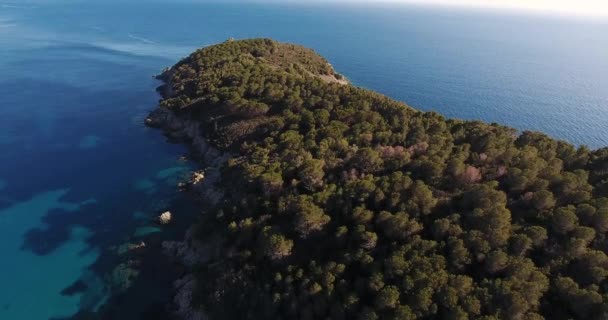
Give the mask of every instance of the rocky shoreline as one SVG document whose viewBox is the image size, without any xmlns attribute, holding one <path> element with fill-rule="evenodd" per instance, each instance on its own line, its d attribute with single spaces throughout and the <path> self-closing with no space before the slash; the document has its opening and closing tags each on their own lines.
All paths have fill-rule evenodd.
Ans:
<svg viewBox="0 0 608 320">
<path fill-rule="evenodd" d="M 229 154 L 221 151 L 209 144 L 199 122 L 194 121 L 185 117 L 181 117 L 165 107 L 159 106 L 145 119 L 145 125 L 162 130 L 165 135 L 173 140 L 188 144 L 191 149 L 192 155 L 204 169 L 192 172 L 190 180 L 179 186 L 184 190 L 192 193 L 196 200 L 210 206 L 215 205 L 223 195 L 223 191 L 216 185 L 221 176 L 220 169 L 229 158 Z M 196 240 L 194 227 L 190 227 L 186 232 L 183 241 L 166 241 L 162 243 L 162 251 L 164 255 L 185 269 L 185 273 L 173 283 L 175 294 L 172 302 L 175 316 L 180 319 L 195 320 L 208 319 L 204 312 L 193 307 L 192 302 L 197 285 L 195 276 L 192 272 L 192 267 L 198 264 L 209 262 L 219 252 L 214 252 L 214 248 L 219 248 L 214 241 L 203 242 Z M 166 83 L 157 89 L 164 99 L 171 95 L 171 85 L 170 81 L 171 69 L 167 69 L 156 78 Z"/>
</svg>

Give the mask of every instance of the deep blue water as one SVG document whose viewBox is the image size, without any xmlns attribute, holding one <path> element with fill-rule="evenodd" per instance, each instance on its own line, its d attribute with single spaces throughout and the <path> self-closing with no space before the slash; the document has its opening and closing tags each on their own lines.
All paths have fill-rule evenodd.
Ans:
<svg viewBox="0 0 608 320">
<path fill-rule="evenodd" d="M 98 4 L 90 2 L 67 4 L 0 4 L 0 245 L 0 320 L 68 318 L 83 310 L 95 311 L 117 294 L 110 286 L 112 271 L 127 259 L 115 252 L 122 243 L 144 241 L 157 244 L 162 239 L 177 238 L 196 213 L 187 199 L 176 191 L 175 185 L 193 164 L 177 160 L 186 149 L 167 143 L 159 132 L 144 127 L 141 121 L 157 102 L 153 75 L 198 47 L 226 40 L 230 38 L 269 37 L 313 47 L 357 85 L 373 89 L 424 110 L 434 110 L 447 116 L 496 122 L 522 129 L 540 130 L 560 139 L 597 148 L 608 144 L 608 20 L 568 20 L 562 18 L 410 7 L 375 8 L 359 7 L 149 3 Z M 139 297 L 114 302 L 114 318 L 126 318 L 167 299 L 167 280 L 141 272 L 134 290 Z M 155 227 L 150 218 L 169 208 L 178 216 L 178 223 L 168 230 Z"/>
</svg>

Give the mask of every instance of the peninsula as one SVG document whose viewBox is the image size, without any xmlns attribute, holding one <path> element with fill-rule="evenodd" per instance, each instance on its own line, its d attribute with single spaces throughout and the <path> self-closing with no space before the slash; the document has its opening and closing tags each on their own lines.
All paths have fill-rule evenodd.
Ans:
<svg viewBox="0 0 608 320">
<path fill-rule="evenodd" d="M 184 318 L 250 319 L 608 319 L 608 237 L 608 148 L 593 150 L 558 141 L 538 132 L 521 132 L 497 124 L 449 119 L 432 112 L 422 112 L 375 92 L 353 86 L 323 58 L 308 48 L 266 39 L 229 41 L 198 50 L 159 76 L 166 83 L 158 89 L 164 98 L 145 123 L 163 129 L 169 137 L 188 143 L 205 168 L 195 173 L 189 187 L 200 199 L 205 212 L 182 243 L 166 243 L 165 251 L 183 260 L 191 272 L 177 283 L 177 313 Z"/>
</svg>

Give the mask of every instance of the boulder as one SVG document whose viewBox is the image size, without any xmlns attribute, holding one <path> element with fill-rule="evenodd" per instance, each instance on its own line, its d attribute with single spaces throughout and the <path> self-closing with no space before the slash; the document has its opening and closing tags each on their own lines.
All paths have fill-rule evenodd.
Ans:
<svg viewBox="0 0 608 320">
<path fill-rule="evenodd" d="M 121 255 L 125 254 L 129 252 L 138 251 L 136 250 L 142 249 L 146 247 L 146 245 L 142 240 L 139 244 L 131 243 L 124 243 L 118 246 L 116 250 L 119 255 Z"/>
<path fill-rule="evenodd" d="M 170 211 L 167 211 L 163 213 L 158 217 L 158 222 L 162 225 L 166 225 L 170 223 L 172 219 L 172 215 Z"/>
<path fill-rule="evenodd" d="M 204 171 L 197 171 L 193 173 L 192 178 L 192 184 L 196 184 L 195 185 L 200 183 L 204 180 L 205 176 Z"/>
<path fill-rule="evenodd" d="M 144 241 L 142 241 L 138 244 L 130 244 L 129 246 L 129 250 L 134 250 L 141 249 L 146 247 L 146 245 Z"/>
</svg>

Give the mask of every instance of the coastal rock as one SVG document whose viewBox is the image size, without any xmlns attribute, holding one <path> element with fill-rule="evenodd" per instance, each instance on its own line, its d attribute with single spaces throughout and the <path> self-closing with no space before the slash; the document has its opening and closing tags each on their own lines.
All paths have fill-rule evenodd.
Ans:
<svg viewBox="0 0 608 320">
<path fill-rule="evenodd" d="M 158 217 L 158 222 L 162 225 L 166 225 L 170 223 L 172 219 L 172 215 L 170 211 L 167 211 L 163 213 Z"/>
<path fill-rule="evenodd" d="M 189 274 L 184 277 L 174 282 L 174 287 L 176 291 L 173 301 L 177 309 L 175 313 L 180 319 L 191 320 L 203 320 L 207 319 L 206 315 L 203 312 L 192 307 L 193 296 L 197 286 L 197 282 L 193 274 Z"/>
<path fill-rule="evenodd" d="M 171 111 L 165 108 L 159 107 L 151 112 L 144 122 L 148 126 L 161 128 L 165 127 L 168 122 L 168 119 L 171 117 L 172 113 Z"/>
<path fill-rule="evenodd" d="M 193 172 L 189 181 L 183 189 L 187 188 L 193 192 L 199 200 L 203 201 L 209 205 L 214 205 L 223 197 L 223 192 L 215 185 L 221 177 L 220 169 L 230 157 L 229 153 L 223 152 L 211 146 L 205 138 L 199 124 L 192 120 L 178 116 L 168 109 L 163 107 L 157 107 L 145 121 L 146 125 L 159 128 L 164 131 L 166 135 L 172 138 L 188 141 L 194 156 L 206 169 Z M 197 265 L 208 263 L 213 256 L 218 254 L 216 249 L 221 247 L 214 241 L 209 240 L 203 243 L 194 237 L 194 231 L 192 228 L 187 231 L 183 241 L 164 241 L 161 246 L 164 254 L 174 261 L 189 269 Z M 202 320 L 207 318 L 203 311 L 192 307 L 193 294 L 197 286 L 195 276 L 191 273 L 187 273 L 184 277 L 174 282 L 175 294 L 173 302 L 176 316 L 181 319 L 192 320 Z M 163 220 L 169 223 L 172 217 L 170 212 L 165 212 L 159 218 L 159 223 L 164 224 Z M 171 84 L 167 83 L 160 94 L 167 95 Z"/>
<path fill-rule="evenodd" d="M 117 250 L 116 250 L 119 255 L 122 255 L 129 252 L 137 251 L 137 250 L 145 248 L 146 246 L 145 242 L 141 241 L 140 243 L 125 243 L 119 246 L 118 246 Z"/>
<path fill-rule="evenodd" d="M 211 258 L 214 252 L 211 241 L 204 243 L 196 239 L 193 235 L 193 229 L 189 229 L 186 233 L 185 237 L 183 241 L 164 241 L 162 244 L 162 252 L 168 257 L 176 262 L 185 266 L 190 267 L 208 262 Z"/>
<path fill-rule="evenodd" d="M 145 124 L 151 127 L 160 128 L 168 135 L 173 138 L 193 138 L 193 135 L 197 133 L 196 128 L 198 125 L 194 126 L 195 122 L 182 117 L 180 117 L 175 114 L 169 109 L 165 107 L 160 106 L 152 111 L 145 120 Z"/>
<path fill-rule="evenodd" d="M 159 106 L 158 108 L 151 112 L 145 120 L 145 124 L 149 126 L 162 129 L 165 134 L 171 138 L 188 141 L 194 155 L 204 166 L 211 167 L 219 167 L 229 158 L 229 154 L 222 152 L 209 144 L 205 136 L 200 123 L 193 119 L 179 116 L 166 107 Z"/>
<path fill-rule="evenodd" d="M 223 152 L 212 146 L 206 138 L 200 123 L 194 119 L 179 115 L 168 108 L 159 105 L 145 120 L 145 125 L 161 129 L 169 138 L 184 141 L 190 146 L 192 158 L 200 163 L 204 169 L 193 172 L 189 181 L 183 187 L 183 191 L 187 189 L 193 193 L 197 199 L 209 206 L 215 205 L 223 196 L 222 190 L 216 186 L 221 177 L 220 169 L 231 156 L 228 152 Z M 207 263 L 215 256 L 219 255 L 219 249 L 218 240 L 211 240 L 207 239 L 204 243 L 194 237 L 194 231 L 192 228 L 187 231 L 183 241 L 166 241 L 162 243 L 162 252 L 175 262 L 189 270 L 196 265 Z M 197 286 L 195 276 L 191 273 L 187 273 L 184 277 L 174 282 L 175 294 L 173 303 L 175 308 L 175 314 L 179 319 L 198 320 L 208 319 L 203 311 L 192 307 L 193 293 Z M 174 70 L 166 69 L 158 78 L 166 83 L 157 89 L 164 98 L 171 97 L 173 86 L 170 80 Z M 166 211 L 168 219 L 166 224 L 172 219 L 171 214 Z M 158 221 L 163 224 L 162 214 Z"/>
<path fill-rule="evenodd" d="M 192 183 L 195 185 L 200 183 L 204 181 L 205 175 L 204 171 L 197 171 L 192 174 Z"/>
<path fill-rule="evenodd" d="M 141 249 L 146 247 L 146 245 L 144 241 L 142 241 L 138 244 L 132 244 L 129 246 L 129 250 L 134 250 Z"/>
<path fill-rule="evenodd" d="M 221 175 L 218 167 L 209 167 L 203 171 L 198 171 L 193 173 L 189 182 L 190 190 L 195 193 L 200 200 L 210 205 L 215 205 L 223 195 L 223 193 L 220 189 L 216 187 L 216 183 L 220 180 Z"/>
<path fill-rule="evenodd" d="M 191 270 L 194 266 L 208 263 L 216 248 L 221 248 L 210 241 L 204 243 L 196 239 L 194 235 L 194 229 L 190 228 L 186 233 L 183 241 L 163 241 L 162 248 L 163 253 L 175 262 Z M 193 298 L 197 285 L 196 279 L 193 273 L 186 273 L 183 277 L 173 282 L 175 293 L 173 300 L 173 304 L 175 309 L 175 316 L 180 319 L 191 320 L 199 320 L 208 319 L 203 311 L 193 307 Z"/>
</svg>

